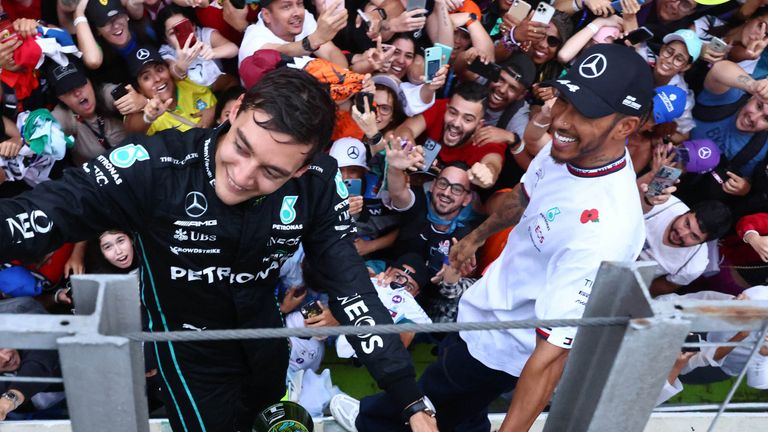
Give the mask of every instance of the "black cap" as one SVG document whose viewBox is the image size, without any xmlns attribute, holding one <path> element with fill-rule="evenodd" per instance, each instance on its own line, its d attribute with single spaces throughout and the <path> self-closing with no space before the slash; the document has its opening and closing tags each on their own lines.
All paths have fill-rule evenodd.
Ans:
<svg viewBox="0 0 768 432">
<path fill-rule="evenodd" d="M 46 72 L 47 80 L 53 88 L 55 96 L 60 96 L 76 88 L 84 86 L 87 82 L 86 76 L 82 68 L 76 60 L 70 60 L 67 66 L 62 66 L 52 61 Z"/>
<path fill-rule="evenodd" d="M 523 53 L 516 53 L 498 65 L 505 71 L 518 81 L 526 88 L 530 88 L 536 78 L 536 68 L 533 62 L 529 56 Z"/>
<path fill-rule="evenodd" d="M 129 69 L 132 76 L 137 77 L 143 68 L 145 66 L 152 63 L 164 63 L 164 60 L 157 50 L 153 47 L 149 46 L 142 46 L 126 57 L 126 61 L 128 64 Z"/>
<path fill-rule="evenodd" d="M 392 265 L 392 267 L 399 269 L 403 271 L 413 278 L 415 282 L 419 285 L 419 289 L 423 289 L 426 285 L 427 281 L 427 269 L 424 257 L 416 253 L 410 252 L 399 257 Z M 412 271 L 403 267 L 407 265 L 414 270 Z"/>
<path fill-rule="evenodd" d="M 124 9 L 120 0 L 89 0 L 85 12 L 87 18 L 94 27 L 104 27 L 111 19 L 120 14 L 127 14 L 126 10 Z"/>
<path fill-rule="evenodd" d="M 644 60 L 631 48 L 616 44 L 597 44 L 586 50 L 574 63 L 564 77 L 543 84 L 558 88 L 561 97 L 568 101 L 577 110 L 587 118 L 598 118 L 617 113 L 633 116 L 641 116 L 650 110 L 654 93 L 654 85 L 651 70 Z"/>
</svg>

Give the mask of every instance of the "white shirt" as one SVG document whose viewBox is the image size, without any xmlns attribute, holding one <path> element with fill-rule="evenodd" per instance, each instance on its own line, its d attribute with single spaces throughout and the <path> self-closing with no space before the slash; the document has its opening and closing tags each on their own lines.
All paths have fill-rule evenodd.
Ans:
<svg viewBox="0 0 768 432">
<path fill-rule="evenodd" d="M 403 288 L 393 289 L 388 286 L 380 286 L 374 277 L 371 281 L 382 303 L 389 311 L 394 324 L 409 323 L 428 324 L 433 322 L 431 320 L 412 295 Z M 338 358 L 349 358 L 355 355 L 354 351 L 344 335 L 337 339 L 336 346 Z"/>
<path fill-rule="evenodd" d="M 690 208 L 673 195 L 666 203 L 652 208 L 645 216 L 645 223 L 647 234 L 645 244 L 639 258 L 642 261 L 656 261 L 660 266 L 655 277 L 666 275 L 667 281 L 680 285 L 688 285 L 705 271 L 709 261 L 707 244 L 703 244 L 687 247 L 676 247 L 665 244 L 666 231 L 670 224 L 679 216 L 688 212 Z"/>
<path fill-rule="evenodd" d="M 244 59 L 251 55 L 256 51 L 260 49 L 266 44 L 285 44 L 290 43 L 275 35 L 271 30 L 266 27 L 262 16 L 262 12 L 259 12 L 257 23 L 249 25 L 246 29 L 238 54 L 238 68 Z M 300 34 L 294 37 L 294 41 L 299 41 L 316 31 L 317 25 L 316 21 L 312 14 L 305 10 L 302 30 Z"/>
<path fill-rule="evenodd" d="M 550 156 L 551 142 L 539 152 L 521 181 L 530 201 L 520 221 L 510 233 L 505 247 L 498 259 L 491 264 L 482 278 L 465 292 L 459 304 L 458 322 L 466 322 L 532 319 L 581 318 L 600 264 L 604 261 L 635 261 L 640 251 L 646 234 L 631 161 L 626 152 L 622 158 L 598 169 L 580 170 L 569 165 L 556 163 Z M 570 348 L 577 328 L 557 328 L 553 329 L 525 329 L 460 333 L 472 356 L 488 367 L 518 376 L 534 348 L 537 333 L 556 346 Z"/>
</svg>

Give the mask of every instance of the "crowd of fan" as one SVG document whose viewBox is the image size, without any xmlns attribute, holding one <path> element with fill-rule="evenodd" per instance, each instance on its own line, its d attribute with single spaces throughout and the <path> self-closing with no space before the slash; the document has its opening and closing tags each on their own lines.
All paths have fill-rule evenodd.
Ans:
<svg viewBox="0 0 768 432">
<path fill-rule="evenodd" d="M 260 0 L 2 0 L 0 27 L 1 108 L 0 197 L 12 197 L 102 154 L 134 133 L 151 135 L 167 129 L 211 128 L 228 120 L 233 102 L 268 71 L 282 67 L 303 69 L 327 85 L 338 108 L 334 136 L 327 149 L 337 161 L 349 192 L 350 212 L 357 226 L 356 249 L 365 260 L 381 300 L 397 322 L 450 322 L 456 319 L 458 299 L 505 246 L 507 231 L 492 237 L 478 255 L 476 271 L 464 275 L 447 263 L 451 246 L 477 226 L 519 180 L 538 151 L 550 141 L 550 109 L 558 94 L 542 82 L 559 78 L 581 51 L 595 44 L 620 43 L 630 46 L 647 62 L 657 87 L 652 116 L 627 141 L 646 221 L 647 237 L 640 259 L 660 263 L 650 291 L 664 301 L 679 295 L 721 299 L 767 299 L 768 255 L 768 69 L 768 2 L 761 0 L 715 2 L 687 0 L 554 0 L 551 19 L 533 2 L 475 0 Z M 66 245 L 34 262 L 8 262 L 0 272 L 0 310 L 4 313 L 69 313 L 73 303 L 67 276 L 84 273 L 128 273 L 138 266 L 130 232 L 108 231 L 91 241 Z M 278 295 L 288 326 L 337 325 L 299 252 L 283 264 Z M 681 389 L 677 377 L 697 376 L 689 382 L 706 382 L 738 374 L 748 351 L 710 350 L 680 355 L 661 400 Z M 41 384 L 1 383 L 0 389 L 23 392 L 21 407 L 0 398 L 0 418 L 54 418 L 65 414 L 60 390 Z M 50 377 L 59 373 L 54 355 L 0 348 L 0 373 Z M 289 384 L 301 399 L 296 371 L 319 370 L 325 342 L 293 338 Z M 755 388 L 768 389 L 768 365 L 763 357 L 749 368 L 748 381 Z M 665 189 L 663 204 L 651 205 L 648 187 L 683 172 L 675 188 Z M 710 340 L 743 340 L 756 335 L 710 333 Z M 342 337 L 334 341 L 340 358 L 355 354 Z M 315 414 L 322 413 L 324 402 L 301 400 Z M 406 347 L 415 339 L 413 334 L 400 335 Z"/>
</svg>

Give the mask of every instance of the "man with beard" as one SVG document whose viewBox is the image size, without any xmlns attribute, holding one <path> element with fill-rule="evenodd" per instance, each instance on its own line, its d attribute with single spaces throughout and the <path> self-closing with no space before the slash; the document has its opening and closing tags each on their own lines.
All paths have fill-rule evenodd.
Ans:
<svg viewBox="0 0 768 432">
<path fill-rule="evenodd" d="M 627 47 L 604 43 L 587 49 L 564 77 L 551 83 L 560 93 L 552 109 L 553 140 L 540 151 L 519 184 L 504 197 L 504 204 L 476 229 L 451 248 L 451 263 L 455 268 L 472 266 L 475 252 L 491 234 L 515 224 L 502 255 L 487 268 L 483 277 L 464 293 L 459 304 L 458 322 L 499 321 L 527 319 L 581 318 L 601 261 L 635 261 L 642 247 L 645 233 L 633 170 L 625 145 L 626 138 L 637 130 L 650 110 L 653 93 L 652 73 L 637 54 Z M 500 394 L 517 387 L 500 432 L 527 431 L 549 400 L 562 372 L 577 329 L 573 328 L 534 329 L 463 332 L 444 338 L 438 359 L 422 374 L 419 384 L 436 408 L 439 430 L 490 430 L 486 406 Z M 396 416 L 397 408 L 386 395 L 380 394 L 362 400 L 356 423 L 358 431 L 394 431 L 403 429 Z"/>
<path fill-rule="evenodd" d="M 406 170 L 423 161 L 420 152 L 394 148 L 387 148 L 388 186 L 392 207 L 402 213 L 402 225 L 394 247 L 393 256 L 397 257 L 409 252 L 414 252 L 422 256 L 428 267 L 428 280 L 436 276 L 446 262 L 452 243 L 452 238 L 461 239 L 474 228 L 467 219 L 472 210 L 468 206 L 472 200 L 471 186 L 466 164 L 460 161 L 452 162 L 445 167 L 431 184 L 428 194 L 422 187 L 409 188 Z M 423 287 L 419 302 L 427 306 L 440 297 L 437 285 L 431 284 Z"/>
<path fill-rule="evenodd" d="M 642 198 L 646 196 L 641 191 L 641 197 L 647 234 L 645 244 L 638 260 L 645 261 L 656 261 L 659 265 L 654 279 L 649 289 L 652 295 L 670 294 L 681 287 L 690 284 L 706 270 L 709 262 L 708 241 L 718 239 L 727 233 L 732 223 L 731 211 L 724 203 L 712 200 L 699 202 L 690 208 L 676 197 L 670 195 L 668 201 L 652 206 Z M 646 176 L 646 183 L 652 177 L 652 173 Z"/>
<path fill-rule="evenodd" d="M 504 142 L 489 142 L 482 146 L 477 146 L 471 139 L 477 129 L 483 125 L 483 119 L 488 103 L 488 88 L 470 81 L 459 86 L 453 96 L 447 100 L 439 100 L 423 114 L 409 118 L 397 128 L 395 135 L 413 142 L 424 134 L 424 140 L 431 139 L 442 145 L 438 159 L 444 164 L 459 161 L 466 163 L 470 168 L 468 172 L 470 183 L 486 190 L 495 184 L 504 162 L 504 155 L 508 144 Z M 515 144 L 519 142 L 519 137 L 514 136 Z"/>
<path fill-rule="evenodd" d="M 249 25 L 246 30 L 239 50 L 238 65 L 257 50 L 272 49 L 291 57 L 299 57 L 310 55 L 325 59 L 345 68 L 349 65 L 346 58 L 338 47 L 333 44 L 332 40 L 340 30 L 345 27 L 348 15 L 345 7 L 337 8 L 339 4 L 343 4 L 343 0 L 336 0 L 321 12 L 317 21 L 305 8 L 302 0 L 263 0 L 259 3 L 262 9 L 255 24 Z"/>
</svg>

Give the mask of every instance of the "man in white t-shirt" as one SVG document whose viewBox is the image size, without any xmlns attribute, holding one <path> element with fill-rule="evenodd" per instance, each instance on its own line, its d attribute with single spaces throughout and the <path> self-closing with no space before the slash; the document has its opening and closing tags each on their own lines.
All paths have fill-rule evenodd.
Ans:
<svg viewBox="0 0 768 432">
<path fill-rule="evenodd" d="M 637 198 L 634 172 L 625 145 L 626 138 L 637 130 L 649 113 L 654 92 L 651 71 L 637 54 L 625 46 L 601 43 L 586 50 L 564 77 L 551 83 L 560 93 L 551 110 L 553 140 L 538 153 L 520 182 L 485 222 L 451 249 L 451 264 L 456 267 L 472 266 L 475 252 L 491 234 L 515 224 L 504 250 L 479 281 L 465 292 L 459 304 L 458 322 L 495 321 L 530 319 L 581 318 L 601 261 L 635 261 L 643 245 L 644 232 L 641 207 Z M 433 401 L 439 430 L 490 430 L 486 406 L 501 393 L 517 386 L 509 411 L 499 431 L 527 431 L 548 402 L 558 382 L 577 329 L 573 328 L 462 332 L 445 338 L 437 360 L 424 373 L 419 382 L 427 397 Z M 383 394 L 363 399 L 356 422 L 358 431 L 393 431 L 402 429 L 390 398 Z"/>
<path fill-rule="evenodd" d="M 690 208 L 676 197 L 670 196 L 667 202 L 650 207 L 641 197 L 644 213 L 646 232 L 646 240 L 639 261 L 655 261 L 660 265 L 650 288 L 651 295 L 672 293 L 682 286 L 687 285 L 703 274 L 709 263 L 708 241 L 717 240 L 727 232 L 732 223 L 730 208 L 718 201 L 703 201 Z"/>
<path fill-rule="evenodd" d="M 343 0 L 336 0 L 328 9 L 321 12 L 317 21 L 305 8 L 302 0 L 262 0 L 260 4 L 262 8 L 256 23 L 248 26 L 243 37 L 238 56 L 238 65 L 246 58 L 261 49 L 273 49 L 287 56 L 296 57 L 311 55 L 325 59 L 345 68 L 349 65 L 346 58 L 338 47 L 333 44 L 332 40 L 338 32 L 346 26 L 348 13 L 343 6 Z M 337 4 L 341 4 L 342 8 L 336 8 Z"/>
</svg>

